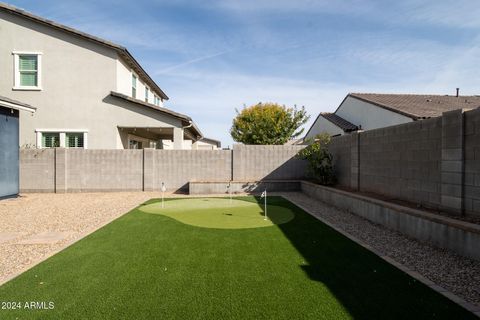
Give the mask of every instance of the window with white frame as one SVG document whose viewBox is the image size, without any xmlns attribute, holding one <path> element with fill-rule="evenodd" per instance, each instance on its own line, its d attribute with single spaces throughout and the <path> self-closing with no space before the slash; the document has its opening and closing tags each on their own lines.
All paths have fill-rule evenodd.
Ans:
<svg viewBox="0 0 480 320">
<path fill-rule="evenodd" d="M 36 129 L 37 141 L 37 148 L 53 148 L 57 147 L 68 148 L 87 148 L 87 135 L 88 131 L 83 129 L 82 130 L 72 129 L 74 130 L 66 129 Z"/>
<path fill-rule="evenodd" d="M 137 77 L 133 74 L 132 75 L 132 98 L 136 98 L 137 81 Z"/>
<path fill-rule="evenodd" d="M 149 90 L 146 86 L 145 88 L 145 102 L 148 102 L 149 100 Z"/>
<path fill-rule="evenodd" d="M 42 55 L 41 53 L 25 52 L 13 52 L 14 56 L 14 67 L 15 71 L 14 82 L 14 90 L 41 90 L 41 59 Z"/>
<path fill-rule="evenodd" d="M 158 106 L 159 104 L 159 99 L 155 94 L 154 99 L 154 104 Z"/>
</svg>

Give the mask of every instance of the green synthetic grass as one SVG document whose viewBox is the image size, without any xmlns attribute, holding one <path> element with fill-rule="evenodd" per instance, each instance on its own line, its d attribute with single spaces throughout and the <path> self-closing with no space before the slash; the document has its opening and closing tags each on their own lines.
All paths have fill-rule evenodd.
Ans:
<svg viewBox="0 0 480 320">
<path fill-rule="evenodd" d="M 195 226 L 207 228 L 236 229 L 264 227 L 268 227 L 277 224 L 285 223 L 293 219 L 294 213 L 291 209 L 281 206 L 269 205 L 267 211 L 267 220 L 264 216 L 264 204 L 236 199 L 220 198 L 194 198 L 192 199 L 181 199 L 166 202 L 162 207 L 162 202 L 157 202 L 145 205 L 140 207 L 140 211 L 155 214 L 160 214 L 177 220 L 183 223 Z"/>
<path fill-rule="evenodd" d="M 4 285 L 0 287 L 0 301 L 13 301 L 23 303 L 30 301 L 54 302 L 54 310 L 0 310 L 0 319 L 290 319 L 476 319 L 473 315 L 385 262 L 373 254 L 352 242 L 282 198 L 270 197 L 269 204 L 294 211 L 294 218 L 285 223 L 262 228 L 222 229 L 189 225 L 163 214 L 152 214 L 136 209 Z M 258 199 L 243 196 L 242 201 L 255 205 Z"/>
</svg>

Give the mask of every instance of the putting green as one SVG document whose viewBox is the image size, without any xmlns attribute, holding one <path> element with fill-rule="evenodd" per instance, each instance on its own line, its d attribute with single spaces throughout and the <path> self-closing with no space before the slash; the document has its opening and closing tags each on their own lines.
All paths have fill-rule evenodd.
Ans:
<svg viewBox="0 0 480 320">
<path fill-rule="evenodd" d="M 233 199 L 223 198 L 193 198 L 188 199 L 178 199 L 165 201 L 163 209 L 160 201 L 142 206 L 138 209 L 146 213 L 163 215 L 174 219 L 182 223 L 204 228 L 237 229 L 267 227 L 288 222 L 294 218 L 294 213 L 290 209 L 279 206 L 268 205 L 267 209 L 268 219 L 264 220 L 264 214 L 263 207 L 257 203 Z"/>
</svg>

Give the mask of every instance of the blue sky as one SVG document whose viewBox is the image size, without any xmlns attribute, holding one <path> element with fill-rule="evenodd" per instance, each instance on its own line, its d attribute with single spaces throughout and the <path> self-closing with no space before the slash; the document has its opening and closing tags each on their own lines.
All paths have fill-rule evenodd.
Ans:
<svg viewBox="0 0 480 320">
<path fill-rule="evenodd" d="M 287 105 L 305 106 L 311 117 L 306 130 L 320 111 L 334 111 L 348 92 L 427 93 L 454 94 L 456 86 L 461 88 L 461 94 L 480 94 L 478 87 L 480 75 L 480 6 L 477 1 L 414 1 L 410 0 L 396 1 L 351 0 L 339 1 L 317 0 L 233 0 L 189 1 L 185 0 L 89 1 L 59 1 L 44 0 L 40 1 L 9 1 L 9 3 L 42 16 L 126 46 L 170 98 L 166 107 L 191 116 L 206 136 L 222 140 L 224 147 L 233 144 L 228 132 L 237 108 L 261 102 L 276 102 Z"/>
</svg>

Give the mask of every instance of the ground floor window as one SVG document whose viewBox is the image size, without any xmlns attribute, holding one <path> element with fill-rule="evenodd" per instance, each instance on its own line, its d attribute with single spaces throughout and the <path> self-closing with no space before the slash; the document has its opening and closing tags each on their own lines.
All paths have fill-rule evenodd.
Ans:
<svg viewBox="0 0 480 320">
<path fill-rule="evenodd" d="M 55 129 L 36 129 L 37 141 L 37 148 L 53 148 L 57 147 L 70 148 L 87 148 L 87 130 Z"/>
<path fill-rule="evenodd" d="M 46 132 L 42 133 L 42 140 L 41 147 L 43 148 L 47 148 L 60 147 L 60 135 L 59 133 L 51 132 Z"/>
<path fill-rule="evenodd" d="M 84 146 L 84 133 L 66 133 L 66 147 L 69 148 L 83 148 Z"/>
</svg>

